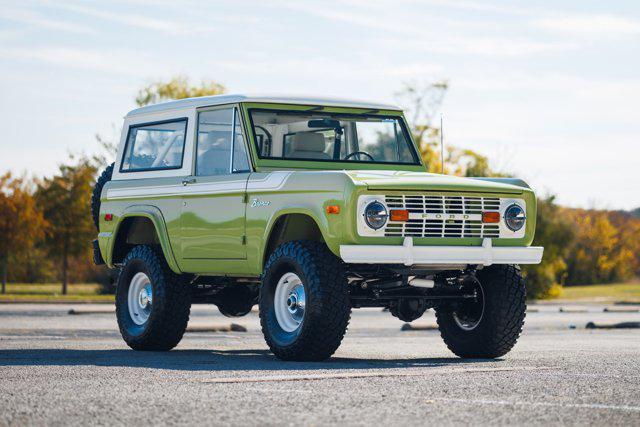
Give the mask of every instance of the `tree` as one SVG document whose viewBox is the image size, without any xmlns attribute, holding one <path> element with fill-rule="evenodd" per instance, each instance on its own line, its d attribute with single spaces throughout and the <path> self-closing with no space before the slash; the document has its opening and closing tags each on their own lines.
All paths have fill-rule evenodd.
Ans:
<svg viewBox="0 0 640 427">
<path fill-rule="evenodd" d="M 612 221 L 612 217 L 615 213 L 594 210 L 588 211 L 578 209 L 571 211 L 577 230 L 576 239 L 568 263 L 568 271 L 572 284 L 608 283 L 630 279 L 634 274 L 636 259 L 634 251 L 638 246 L 638 232 L 639 228 L 629 221 L 622 227 L 617 227 Z"/>
<path fill-rule="evenodd" d="M 545 298 L 559 294 L 560 287 L 567 278 L 567 260 L 575 238 L 575 229 L 565 210 L 555 203 L 555 195 L 538 199 L 537 208 L 536 231 L 533 246 L 544 246 L 542 263 L 537 265 L 526 265 L 522 267 L 527 285 L 527 293 L 529 298 Z"/>
<path fill-rule="evenodd" d="M 37 239 L 42 237 L 45 223 L 42 213 L 37 210 L 35 201 L 28 187 L 28 183 L 23 178 L 12 178 L 11 173 L 6 173 L 0 177 L 0 260 L 2 272 L 2 293 L 6 293 L 6 287 L 9 259 L 29 251 L 34 245 Z"/>
<path fill-rule="evenodd" d="M 44 178 L 38 185 L 36 193 L 36 200 L 48 223 L 44 244 L 50 257 L 59 258 L 62 265 L 62 293 L 67 294 L 69 263 L 69 256 L 79 256 L 87 253 L 91 240 L 95 233 L 90 211 L 90 198 L 96 172 L 96 168 L 91 160 L 83 157 L 77 160 L 76 164 L 59 166 L 59 173 L 50 178 Z"/>
<path fill-rule="evenodd" d="M 202 96 L 220 95 L 226 92 L 226 87 L 212 80 L 203 80 L 198 84 L 192 85 L 188 77 L 179 75 L 173 77 L 167 81 L 157 81 L 149 84 L 139 90 L 135 100 L 136 104 L 140 107 L 147 105 L 170 100 Z M 99 134 L 94 135 L 104 154 L 97 156 L 98 164 L 105 165 L 111 163 L 111 158 L 115 157 L 119 138 L 121 133 L 121 128 L 114 125 L 112 127 L 111 136 L 107 137 Z"/>
<path fill-rule="evenodd" d="M 433 124 L 436 115 L 440 109 L 449 85 L 446 80 L 428 82 L 406 82 L 400 91 L 396 93 L 399 103 L 405 107 L 411 129 L 412 136 L 419 149 L 421 155 L 427 166 L 429 172 L 440 173 L 442 169 L 442 164 L 439 143 L 440 129 Z"/>
<path fill-rule="evenodd" d="M 459 148 L 454 146 L 446 146 L 444 156 L 441 152 L 440 139 L 442 129 L 435 124 L 437 115 L 441 108 L 444 98 L 449 87 L 449 83 L 445 80 L 434 81 L 435 82 L 419 83 L 415 82 L 405 83 L 403 89 L 396 94 L 400 104 L 405 106 L 413 138 L 427 167 L 429 172 L 451 174 L 470 177 L 505 176 L 507 175 L 490 170 L 488 158 L 472 150 Z"/>
<path fill-rule="evenodd" d="M 192 85 L 188 77 L 184 76 L 176 76 L 165 82 L 157 81 L 146 86 L 139 91 L 135 101 L 138 106 L 143 106 L 169 100 L 222 94 L 227 90 L 224 86 L 214 81 L 202 81 L 196 85 Z"/>
</svg>

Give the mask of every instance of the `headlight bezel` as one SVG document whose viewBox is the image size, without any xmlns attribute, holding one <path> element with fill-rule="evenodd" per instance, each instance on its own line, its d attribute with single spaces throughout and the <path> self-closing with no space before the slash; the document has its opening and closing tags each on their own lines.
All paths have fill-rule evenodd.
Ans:
<svg viewBox="0 0 640 427">
<path fill-rule="evenodd" d="M 365 224 L 371 229 L 376 231 L 381 229 L 387 224 L 389 217 L 389 212 L 387 208 L 384 204 L 377 200 L 373 200 L 366 205 L 362 214 L 363 215 Z M 376 217 L 379 222 L 376 222 Z"/>
<path fill-rule="evenodd" d="M 525 226 L 527 217 L 525 209 L 517 203 L 513 203 L 506 208 L 504 212 L 504 223 L 508 229 L 514 232 L 518 232 Z"/>
</svg>

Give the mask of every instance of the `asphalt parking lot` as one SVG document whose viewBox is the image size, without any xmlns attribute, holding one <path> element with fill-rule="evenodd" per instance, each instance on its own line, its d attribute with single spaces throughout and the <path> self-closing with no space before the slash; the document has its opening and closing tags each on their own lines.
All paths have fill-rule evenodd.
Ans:
<svg viewBox="0 0 640 427">
<path fill-rule="evenodd" d="M 350 330 L 333 359 L 322 363 L 292 363 L 277 361 L 268 351 L 260 331 L 256 313 L 240 319 L 224 319 L 213 306 L 194 306 L 190 326 L 196 329 L 225 326 L 233 322 L 245 327 L 247 332 L 189 332 L 175 350 L 165 353 L 131 352 L 120 339 L 113 313 L 66 314 L 73 307 L 88 311 L 108 311 L 110 306 L 95 306 L 0 304 L 0 425 L 170 424 L 269 425 L 375 424 L 400 425 L 441 423 L 452 424 L 579 424 L 640 425 L 640 329 L 585 330 L 586 322 L 623 322 L 640 320 L 639 312 L 607 313 L 598 305 L 561 312 L 553 305 L 536 306 L 528 313 L 526 328 L 516 348 L 501 360 L 462 360 L 453 356 L 443 344 L 437 331 L 428 329 L 435 322 L 430 312 L 414 323 L 427 330 L 401 331 L 402 322 L 376 309 L 354 310 Z"/>
</svg>

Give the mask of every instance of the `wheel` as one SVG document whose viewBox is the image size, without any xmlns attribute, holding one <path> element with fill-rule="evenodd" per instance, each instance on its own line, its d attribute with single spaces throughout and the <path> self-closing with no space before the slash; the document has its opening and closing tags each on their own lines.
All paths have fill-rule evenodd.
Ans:
<svg viewBox="0 0 640 427">
<path fill-rule="evenodd" d="M 526 313 L 526 295 L 524 281 L 517 266 L 509 265 L 494 265 L 478 271 L 475 279 L 468 279 L 464 285 L 467 291 L 476 294 L 476 298 L 467 300 L 454 309 L 448 308 L 436 309 L 436 317 L 442 338 L 449 349 L 458 356 L 465 358 L 498 358 L 509 352 L 515 344 L 522 330 Z"/>
<path fill-rule="evenodd" d="M 260 291 L 259 307 L 262 332 L 271 351 L 281 360 L 310 361 L 320 361 L 328 358 L 337 350 L 347 329 L 351 312 L 347 281 L 341 261 L 322 243 L 309 241 L 292 241 L 279 246 L 270 257 L 266 264 Z"/>
<path fill-rule="evenodd" d="M 190 314 L 191 296 L 189 285 L 178 275 L 172 272 L 165 261 L 163 254 L 146 245 L 140 245 L 133 248 L 125 258 L 118 279 L 116 294 L 116 315 L 121 334 L 126 343 L 134 350 L 167 351 L 176 346 L 180 341 L 186 329 Z"/>
<path fill-rule="evenodd" d="M 96 228 L 99 230 L 99 217 L 100 207 L 101 201 L 100 201 L 102 190 L 104 186 L 107 182 L 111 180 L 114 167 L 114 162 L 103 171 L 96 182 L 93 190 L 90 204 L 92 217 Z"/>
</svg>

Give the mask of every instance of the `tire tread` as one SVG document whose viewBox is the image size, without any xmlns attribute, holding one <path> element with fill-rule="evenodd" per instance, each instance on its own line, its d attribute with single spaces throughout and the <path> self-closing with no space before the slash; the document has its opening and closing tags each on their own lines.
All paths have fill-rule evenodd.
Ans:
<svg viewBox="0 0 640 427">
<path fill-rule="evenodd" d="M 191 289 L 184 279 L 170 269 L 161 251 L 157 248 L 147 245 L 140 245 L 133 248 L 125 258 L 120 273 L 121 277 L 127 264 L 135 260 L 140 260 L 146 265 L 153 285 L 153 300 L 154 308 L 149 319 L 149 324 L 146 329 L 141 335 L 133 336 L 128 333 L 120 320 L 121 316 L 129 316 L 126 301 L 126 295 L 121 295 L 116 300 L 116 309 L 120 331 L 127 344 L 135 350 L 156 351 L 166 351 L 176 346 L 182 338 L 186 329 L 190 317 L 191 295 Z M 119 276 L 118 283 L 119 288 L 124 284 Z M 118 290 L 125 293 L 124 289 Z"/>
<path fill-rule="evenodd" d="M 351 307 L 346 278 L 342 261 L 329 251 L 324 243 L 313 241 L 292 241 L 280 245 L 269 258 L 266 264 L 264 277 L 269 277 L 270 270 L 279 259 L 288 258 L 297 264 L 303 271 L 309 291 L 319 303 L 312 306 L 307 304 L 302 333 L 293 345 L 280 346 L 271 337 L 268 326 L 264 299 L 269 297 L 267 292 L 260 292 L 260 314 L 261 326 L 266 342 L 273 353 L 279 358 L 285 360 L 310 361 L 320 361 L 328 358 L 337 350 L 348 328 L 351 312 Z"/>
</svg>

